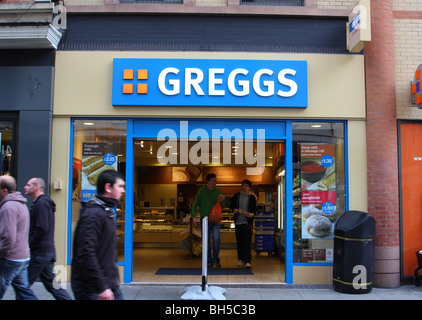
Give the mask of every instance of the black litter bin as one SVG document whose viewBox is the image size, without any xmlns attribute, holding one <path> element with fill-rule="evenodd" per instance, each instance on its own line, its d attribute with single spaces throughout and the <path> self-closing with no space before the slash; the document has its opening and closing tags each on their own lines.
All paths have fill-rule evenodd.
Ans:
<svg viewBox="0 0 422 320">
<path fill-rule="evenodd" d="M 351 293 L 356 294 L 369 293 L 372 289 L 374 265 L 374 255 L 375 245 L 374 241 L 375 235 L 375 219 L 371 216 L 364 212 L 358 211 L 347 211 L 337 220 L 334 230 L 334 253 L 333 276 L 333 286 L 334 290 L 342 293 Z"/>
</svg>

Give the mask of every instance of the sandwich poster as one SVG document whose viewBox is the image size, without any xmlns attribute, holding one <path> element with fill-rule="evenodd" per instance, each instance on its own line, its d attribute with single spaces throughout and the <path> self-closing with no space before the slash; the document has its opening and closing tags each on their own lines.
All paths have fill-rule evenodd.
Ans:
<svg viewBox="0 0 422 320">
<path fill-rule="evenodd" d="M 82 168 L 81 172 L 82 190 L 81 200 L 86 201 L 92 198 L 97 193 L 96 184 L 98 177 L 103 171 L 111 169 L 117 171 L 117 149 L 117 143 L 113 142 L 91 142 L 82 144 Z"/>
<path fill-rule="evenodd" d="M 301 201 L 302 239 L 328 239 L 333 237 L 334 222 L 337 220 L 336 211 L 336 174 L 335 145 L 329 144 L 300 144 L 300 151 Z"/>
</svg>

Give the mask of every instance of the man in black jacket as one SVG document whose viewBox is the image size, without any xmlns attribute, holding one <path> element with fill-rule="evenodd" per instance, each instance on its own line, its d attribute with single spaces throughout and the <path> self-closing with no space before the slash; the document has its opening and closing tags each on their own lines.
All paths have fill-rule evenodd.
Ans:
<svg viewBox="0 0 422 320">
<path fill-rule="evenodd" d="M 125 191 L 125 184 L 123 176 L 119 173 L 113 170 L 106 170 L 98 176 L 97 185 L 97 195 L 92 199 L 82 204 L 79 220 L 74 234 L 72 267 L 71 278 L 72 290 L 77 300 L 122 300 L 123 296 L 119 288 L 119 277 L 118 268 L 116 262 L 116 240 L 115 213 L 114 208 L 118 203 L 120 198 Z"/>
<path fill-rule="evenodd" d="M 39 278 L 45 286 L 46 290 L 52 294 L 56 300 L 72 300 L 67 291 L 61 287 L 59 282 L 54 282 L 55 277 L 53 270 L 56 259 L 54 240 L 55 217 L 56 205 L 53 200 L 44 194 L 45 186 L 44 179 L 35 177 L 28 181 L 24 188 L 26 194 L 34 200 L 30 210 L 30 217 L 29 244 L 31 257 L 28 269 L 28 281 L 30 286 Z"/>
<path fill-rule="evenodd" d="M 242 189 L 232 197 L 230 208 L 234 213 L 235 231 L 237 243 L 238 261 L 238 266 L 241 266 L 244 261 L 246 268 L 251 268 L 251 242 L 253 222 L 254 215 L 256 211 L 256 200 L 255 196 L 250 189 L 252 185 L 250 180 L 246 179 L 242 181 Z"/>
</svg>

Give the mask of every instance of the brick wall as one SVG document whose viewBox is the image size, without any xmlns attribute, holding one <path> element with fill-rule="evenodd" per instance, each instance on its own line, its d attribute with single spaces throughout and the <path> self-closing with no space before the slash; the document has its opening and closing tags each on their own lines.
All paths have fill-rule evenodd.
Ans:
<svg viewBox="0 0 422 320">
<path fill-rule="evenodd" d="M 357 1 L 355 0 L 318 0 L 318 8 L 323 9 L 334 9 L 347 10 L 351 10 L 355 5 Z"/>
<path fill-rule="evenodd" d="M 368 213 L 374 216 L 376 224 L 374 275 L 374 287 L 398 287 L 400 283 L 400 236 L 399 211 L 397 141 L 395 60 L 392 0 L 371 0 L 371 23 L 372 39 L 369 45 L 364 49 L 366 73 L 367 121 L 367 169 Z"/>
<path fill-rule="evenodd" d="M 422 120 L 422 109 L 419 109 L 411 103 L 411 98 L 410 83 L 413 79 L 415 70 L 422 62 L 422 0 L 393 0 L 394 38 L 395 49 L 394 53 L 395 57 L 396 88 L 397 106 L 397 119 L 403 119 Z"/>
<path fill-rule="evenodd" d="M 399 245 L 399 219 L 397 145 L 395 70 L 393 34 L 392 0 L 372 0 L 371 5 L 372 41 L 365 49 L 367 105 L 367 139 L 368 185 L 368 205 L 369 213 L 375 216 L 377 223 L 377 229 L 376 246 L 394 246 Z"/>
</svg>

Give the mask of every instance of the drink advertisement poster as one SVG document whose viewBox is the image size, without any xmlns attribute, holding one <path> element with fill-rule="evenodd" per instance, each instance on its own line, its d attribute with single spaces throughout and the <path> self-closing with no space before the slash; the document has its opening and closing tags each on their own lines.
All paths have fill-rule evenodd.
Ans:
<svg viewBox="0 0 422 320">
<path fill-rule="evenodd" d="M 336 176 L 335 145 L 329 144 L 300 144 L 300 149 L 301 203 L 302 239 L 328 239 L 333 238 L 334 232 L 334 223 L 337 218 L 335 213 L 336 211 Z"/>
<path fill-rule="evenodd" d="M 82 144 L 82 169 L 81 171 L 82 189 L 81 201 L 86 201 L 92 198 L 96 193 L 96 184 L 98 177 L 103 171 L 111 169 L 117 171 L 117 160 L 116 143 L 110 142 L 91 142 Z"/>
</svg>

